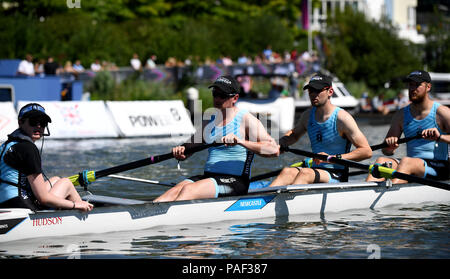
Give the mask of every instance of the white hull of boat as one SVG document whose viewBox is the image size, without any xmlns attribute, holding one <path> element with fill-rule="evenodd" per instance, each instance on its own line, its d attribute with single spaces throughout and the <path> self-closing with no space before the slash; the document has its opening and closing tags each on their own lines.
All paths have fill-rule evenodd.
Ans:
<svg viewBox="0 0 450 279">
<path fill-rule="evenodd" d="M 417 204 L 431 202 L 442 204 L 450 204 L 450 192 L 432 187 L 414 184 L 388 187 L 374 183 L 350 183 L 291 186 L 277 187 L 278 192 L 269 192 L 265 189 L 254 190 L 249 195 L 236 197 L 162 203 L 157 203 L 118 199 L 120 205 L 98 206 L 88 213 L 83 213 L 79 211 L 45 211 L 35 212 L 25 209 L 0 209 L 0 242 L 5 242 L 31 238 L 46 237 L 139 230 L 160 226 L 196 224 L 236 220 L 251 220 L 271 217 L 275 218 L 283 216 L 296 215 L 304 216 L 306 221 L 319 220 L 325 218 L 325 214 L 360 209 L 371 209 L 402 204 Z"/>
</svg>

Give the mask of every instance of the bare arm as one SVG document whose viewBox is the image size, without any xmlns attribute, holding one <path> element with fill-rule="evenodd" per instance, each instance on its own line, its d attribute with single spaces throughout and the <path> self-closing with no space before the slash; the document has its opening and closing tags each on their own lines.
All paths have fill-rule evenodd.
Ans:
<svg viewBox="0 0 450 279">
<path fill-rule="evenodd" d="M 350 141 L 356 148 L 352 151 L 348 153 L 342 155 L 343 159 L 358 161 L 364 160 L 372 157 L 372 151 L 366 138 L 359 128 L 355 120 L 349 113 L 344 110 L 340 110 L 338 114 L 338 131 Z"/>
<path fill-rule="evenodd" d="M 450 108 L 449 108 L 445 106 L 440 106 L 437 111 L 436 117 L 436 121 L 439 127 L 445 134 L 441 134 L 438 129 L 434 128 L 430 129 L 427 129 L 422 132 L 422 136 L 426 139 L 432 140 L 434 141 L 438 140 L 445 143 L 449 144 L 450 142 Z"/>
<path fill-rule="evenodd" d="M 235 134 L 231 133 L 223 137 L 222 140 L 226 146 L 232 146 L 238 144 L 253 152 L 262 156 L 266 156 L 268 157 L 277 155 L 279 150 L 278 146 L 273 138 L 269 135 L 260 121 L 250 113 L 246 113 L 243 118 L 243 123 L 241 126 L 241 132 L 245 133 L 245 138 L 243 139 L 238 138 Z"/>
</svg>

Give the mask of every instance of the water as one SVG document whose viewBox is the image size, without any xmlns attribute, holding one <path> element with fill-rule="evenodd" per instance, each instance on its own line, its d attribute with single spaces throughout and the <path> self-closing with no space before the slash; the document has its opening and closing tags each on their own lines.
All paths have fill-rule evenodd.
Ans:
<svg viewBox="0 0 450 279">
<path fill-rule="evenodd" d="M 123 232 L 63 237 L 48 239 L 34 239 L 11 243 L 0 244 L 0 258 L 105 258 L 134 259 L 138 258 L 153 259 L 179 258 L 202 259 L 297 259 L 311 258 L 315 259 L 420 258 L 450 258 L 449 225 L 450 205 L 426 204 L 420 205 L 345 212 L 326 216 L 323 220 L 316 222 L 306 222 L 295 216 L 279 219 L 259 219 L 252 222 L 242 221 L 213 223 L 198 225 L 159 227 L 141 231 Z M 84 170 L 99 170 L 140 159 L 147 156 L 168 153 L 173 145 L 180 143 L 180 139 L 169 140 L 131 139 L 110 139 L 106 140 L 45 141 L 43 153 L 44 170 L 48 176 L 69 176 Z M 123 173 L 128 176 L 167 182 L 177 182 L 178 178 L 202 172 L 206 151 L 201 151 L 180 164 L 181 170 L 177 170 L 177 161 L 171 160 Z M 168 188 L 161 186 L 126 181 L 110 178 L 102 178 L 90 185 L 90 190 L 94 194 L 146 199 L 157 197 Z M 263 158 L 256 156 L 253 168 L 253 176 L 296 162 L 295 155 L 287 153 L 278 158 Z M 363 125 L 359 127 L 367 137 L 371 145 L 381 143 L 388 127 Z M 308 149 L 309 142 L 305 136 L 293 147 Z M 400 157 L 406 153 L 403 145 L 396 154 Z M 350 178 L 352 180 L 362 180 L 364 176 Z M 374 156 L 381 155 L 380 151 L 375 151 Z"/>
</svg>

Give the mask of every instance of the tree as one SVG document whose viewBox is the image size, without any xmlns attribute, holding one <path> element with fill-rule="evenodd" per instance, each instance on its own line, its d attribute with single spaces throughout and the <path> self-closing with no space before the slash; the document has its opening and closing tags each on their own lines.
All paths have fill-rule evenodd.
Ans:
<svg viewBox="0 0 450 279">
<path fill-rule="evenodd" d="M 445 18 L 435 5 L 432 20 L 429 25 L 428 32 L 426 32 L 427 44 L 426 42 L 425 49 L 426 53 L 425 62 L 428 67 L 430 71 L 441 72 L 450 72 L 450 35 L 449 37 L 450 29 L 450 21 L 447 16 Z"/>
<path fill-rule="evenodd" d="M 363 81 L 371 88 L 375 90 L 381 90 L 384 84 L 393 78 L 406 75 L 412 70 L 421 68 L 420 58 L 415 55 L 412 48 L 406 41 L 399 39 L 393 26 L 386 21 L 379 23 L 366 19 L 364 14 L 355 11 L 349 8 L 342 12 L 337 12 L 334 17 L 330 16 L 327 25 L 325 36 L 330 48 L 330 54 L 327 58 L 326 65 L 330 71 L 338 74 L 338 77 L 344 81 Z"/>
</svg>

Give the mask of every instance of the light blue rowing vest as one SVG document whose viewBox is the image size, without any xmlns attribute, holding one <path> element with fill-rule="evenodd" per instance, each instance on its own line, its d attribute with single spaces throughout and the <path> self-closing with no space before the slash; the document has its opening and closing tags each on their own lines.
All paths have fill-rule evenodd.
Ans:
<svg viewBox="0 0 450 279">
<path fill-rule="evenodd" d="M 11 167 L 4 162 L 4 156 L 7 150 L 18 142 L 13 141 L 11 142 L 6 142 L 0 146 L 0 150 L 1 154 L 0 161 L 0 203 L 1 203 L 10 199 L 17 197 L 19 192 L 18 190 L 19 176 L 19 171 Z"/>
<path fill-rule="evenodd" d="M 407 156 L 417 158 L 439 160 L 448 160 L 448 144 L 439 141 L 436 148 L 436 142 L 425 139 L 415 139 L 407 142 Z M 439 127 L 436 122 L 436 112 L 440 104 L 436 102 L 434 102 L 429 114 L 425 118 L 421 120 L 417 120 L 412 117 L 410 110 L 410 105 L 406 106 L 404 110 L 404 121 L 403 125 L 404 133 L 405 137 L 411 137 L 415 136 L 420 132 L 425 129 L 433 128 L 437 128 L 441 134 L 445 134 Z"/>
<path fill-rule="evenodd" d="M 335 109 L 330 117 L 326 121 L 321 123 L 316 121 L 315 118 L 316 107 L 313 107 L 310 113 L 307 129 L 312 149 L 314 153 L 324 152 L 330 155 L 343 154 L 349 152 L 351 146 L 351 142 L 341 137 L 337 129 L 337 116 L 340 109 L 339 106 Z M 343 169 L 346 167 L 335 164 L 331 164 L 323 163 L 319 165 L 321 167 L 339 169 Z M 313 168 L 318 165 L 312 164 Z"/>
<path fill-rule="evenodd" d="M 209 154 L 203 171 L 208 172 L 234 175 L 239 176 L 250 177 L 251 165 L 253 161 L 254 153 L 239 145 L 230 147 L 222 146 L 208 148 Z M 211 129 L 211 133 L 209 135 L 205 135 L 205 142 L 209 143 L 216 142 L 221 138 L 231 133 L 235 134 L 238 138 L 243 139 L 240 130 L 243 116 L 247 113 L 247 110 L 239 110 L 235 117 L 225 126 L 215 126 Z M 215 119 L 215 115 L 213 115 L 211 121 L 208 123 L 213 123 Z"/>
</svg>

